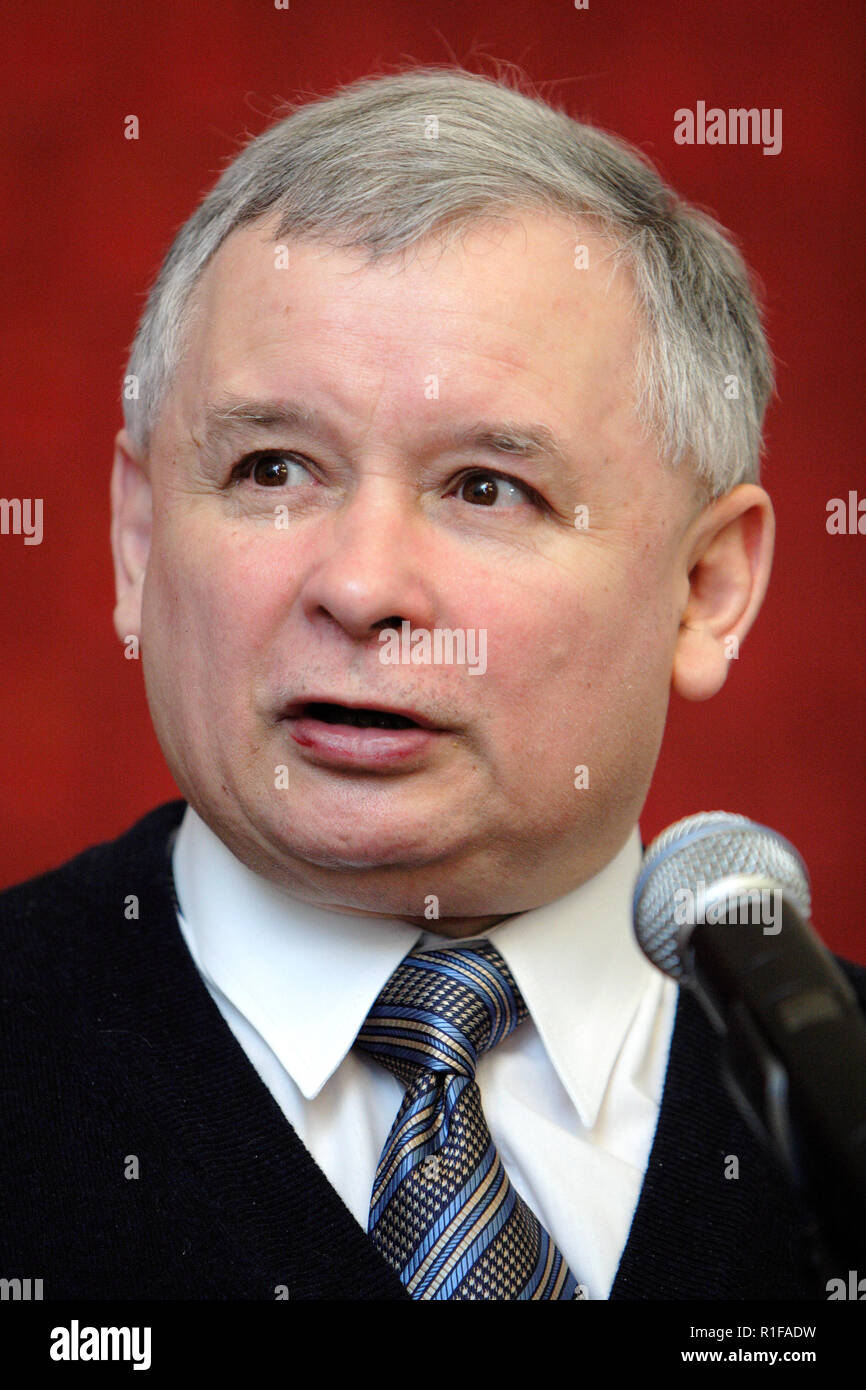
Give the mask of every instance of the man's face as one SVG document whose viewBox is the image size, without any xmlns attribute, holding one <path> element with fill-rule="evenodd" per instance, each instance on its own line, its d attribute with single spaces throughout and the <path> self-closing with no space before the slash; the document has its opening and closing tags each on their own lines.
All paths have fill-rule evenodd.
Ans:
<svg viewBox="0 0 866 1390">
<path fill-rule="evenodd" d="M 427 895 L 436 894 L 442 920 L 502 915 L 547 902 L 595 873 L 620 846 L 644 803 L 664 724 L 675 641 L 688 588 L 680 551 L 697 503 L 689 472 L 665 469 L 633 418 L 635 335 L 628 282 L 613 270 L 604 243 L 585 235 L 590 268 L 575 269 L 575 230 L 565 222 L 528 214 L 493 231 L 475 228 L 445 251 L 428 244 L 403 261 L 378 263 L 313 242 L 289 241 L 287 268 L 266 222 L 233 233 L 201 277 L 185 353 L 157 425 L 147 466 L 153 497 L 153 522 L 141 603 L 141 649 L 150 708 L 165 755 L 182 791 L 237 856 L 310 901 L 385 915 L 423 917 Z M 380 632 L 463 630 L 475 663 L 386 664 Z M 429 729 L 357 729 L 322 704 L 410 711 Z"/>
</svg>

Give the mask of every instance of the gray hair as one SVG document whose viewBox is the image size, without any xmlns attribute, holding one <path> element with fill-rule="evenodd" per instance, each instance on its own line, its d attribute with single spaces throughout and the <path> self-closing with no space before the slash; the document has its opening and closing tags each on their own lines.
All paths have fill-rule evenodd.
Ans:
<svg viewBox="0 0 866 1390">
<path fill-rule="evenodd" d="M 135 448 L 146 454 L 165 393 L 181 358 L 192 293 L 206 265 L 232 231 L 267 215 L 279 216 L 275 242 L 292 236 L 323 239 L 340 248 L 365 250 L 371 262 L 398 253 L 435 234 L 446 242 L 471 223 L 531 210 L 565 216 L 605 237 L 630 272 L 640 327 L 635 365 L 635 412 L 667 463 L 686 461 L 714 496 L 759 476 L 762 421 L 773 384 L 772 363 L 746 266 L 728 235 L 712 217 L 679 199 L 635 148 L 506 83 L 451 67 L 419 67 L 387 76 L 360 79 L 331 96 L 301 105 L 244 147 L 176 236 L 151 289 L 131 351 L 126 377 L 138 382 L 138 399 L 123 399 L 126 424 Z"/>
</svg>

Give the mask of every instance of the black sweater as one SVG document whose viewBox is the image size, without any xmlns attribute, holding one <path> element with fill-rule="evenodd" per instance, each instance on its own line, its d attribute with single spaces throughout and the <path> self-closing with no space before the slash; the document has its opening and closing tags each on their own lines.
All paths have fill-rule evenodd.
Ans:
<svg viewBox="0 0 866 1390">
<path fill-rule="evenodd" d="M 406 1298 L 401 1284 L 303 1146 L 219 1013 L 186 949 L 174 912 L 169 843 L 185 807 L 176 801 L 154 811 L 114 843 L 93 848 L 59 869 L 0 895 L 0 1049 L 0 1278 L 43 1279 L 44 1299 L 274 1299 L 283 1285 L 292 1299 Z M 806 1222 L 733 1106 L 719 1080 L 719 1043 L 686 991 L 680 996 L 659 1121 L 639 1202 L 611 1299 L 702 1299 L 827 1298 L 823 1286 L 807 1269 Z M 866 1000 L 866 971 L 848 970 Z M 725 1177 L 728 1155 L 738 1158 L 739 1177 Z"/>
</svg>

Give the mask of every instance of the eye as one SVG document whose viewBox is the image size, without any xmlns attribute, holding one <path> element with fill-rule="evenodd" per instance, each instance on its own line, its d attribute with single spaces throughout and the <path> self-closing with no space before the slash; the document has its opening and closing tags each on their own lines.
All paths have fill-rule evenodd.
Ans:
<svg viewBox="0 0 866 1390">
<path fill-rule="evenodd" d="M 458 481 L 455 493 L 460 499 L 479 506 L 493 507 L 498 503 L 503 503 L 507 507 L 519 505 L 528 501 L 543 505 L 543 500 L 537 492 L 526 484 L 508 476 L 487 470 L 476 470 L 465 475 Z"/>
<path fill-rule="evenodd" d="M 232 483 L 248 478 L 258 486 L 266 488 L 278 488 L 290 483 L 296 483 L 303 480 L 302 474 L 309 478 L 309 469 L 301 457 L 291 452 L 281 451 L 260 451 L 244 457 L 232 470 Z"/>
</svg>

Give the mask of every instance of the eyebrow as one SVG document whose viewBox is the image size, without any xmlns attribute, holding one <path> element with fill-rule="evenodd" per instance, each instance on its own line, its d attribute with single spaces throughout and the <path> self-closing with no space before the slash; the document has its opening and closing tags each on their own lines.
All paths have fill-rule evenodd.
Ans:
<svg viewBox="0 0 866 1390">
<path fill-rule="evenodd" d="M 312 431 L 321 425 L 317 413 L 297 403 L 286 401 L 259 401 L 236 398 L 228 398 L 210 405 L 205 409 L 203 440 L 206 447 L 215 445 L 225 438 L 230 439 L 253 428 L 272 431 L 301 427 Z"/>
<path fill-rule="evenodd" d="M 469 426 L 438 433 L 437 442 L 445 447 L 465 452 L 476 451 L 519 457 L 530 462 L 549 462 L 563 469 L 567 467 L 566 452 L 551 429 L 542 423 L 480 420 Z M 300 427 L 312 433 L 331 435 L 320 413 L 298 402 L 287 400 L 250 400 L 238 398 L 227 398 L 209 406 L 205 412 L 204 442 L 206 447 L 213 447 L 224 439 L 231 439 L 252 429 L 273 432 Z"/>
</svg>

